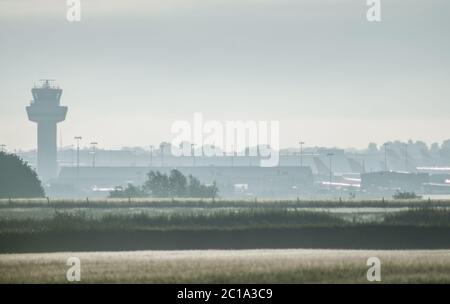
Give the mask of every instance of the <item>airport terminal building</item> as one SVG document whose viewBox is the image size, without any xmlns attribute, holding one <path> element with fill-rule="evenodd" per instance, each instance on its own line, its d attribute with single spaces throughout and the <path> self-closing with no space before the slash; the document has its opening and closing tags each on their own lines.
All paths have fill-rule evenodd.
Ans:
<svg viewBox="0 0 450 304">
<path fill-rule="evenodd" d="M 294 197 L 312 190 L 313 186 L 313 174 L 310 167 L 288 166 L 269 167 L 247 166 L 200 166 L 170 167 L 79 167 L 63 167 L 58 178 L 58 185 L 76 185 L 77 188 L 93 194 L 97 191 L 99 196 L 104 196 L 110 190 L 117 186 L 125 186 L 130 183 L 136 185 L 141 185 L 146 181 L 148 172 L 153 171 L 169 174 L 171 170 L 176 169 L 186 176 L 191 175 L 199 179 L 202 183 L 209 184 L 216 183 L 219 190 L 219 195 L 225 197 L 242 196 L 275 197 Z"/>
</svg>

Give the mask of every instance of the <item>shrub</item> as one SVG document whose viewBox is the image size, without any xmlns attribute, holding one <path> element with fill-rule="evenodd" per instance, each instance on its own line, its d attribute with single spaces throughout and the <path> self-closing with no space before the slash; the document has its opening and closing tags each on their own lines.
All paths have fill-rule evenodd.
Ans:
<svg viewBox="0 0 450 304">
<path fill-rule="evenodd" d="M 8 154 L 4 152 L 0 152 L 0 198 L 21 198 L 44 197 L 45 193 L 40 181 L 35 171 L 25 162 L 15 154 Z"/>
</svg>

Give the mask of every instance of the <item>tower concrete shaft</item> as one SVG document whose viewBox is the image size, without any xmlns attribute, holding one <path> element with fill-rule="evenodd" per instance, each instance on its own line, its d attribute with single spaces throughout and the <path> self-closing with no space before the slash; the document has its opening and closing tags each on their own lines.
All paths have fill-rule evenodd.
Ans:
<svg viewBox="0 0 450 304">
<path fill-rule="evenodd" d="M 60 106 L 60 100 L 62 93 L 62 89 L 52 84 L 52 80 L 41 80 L 41 84 L 35 87 L 31 90 L 33 98 L 29 106 L 26 107 L 29 120 L 37 123 L 37 144 L 38 148 L 37 163 L 37 170 L 39 175 L 42 180 L 46 181 L 56 177 L 58 169 L 57 164 L 57 123 L 65 120 L 68 108 L 64 106 Z"/>
</svg>

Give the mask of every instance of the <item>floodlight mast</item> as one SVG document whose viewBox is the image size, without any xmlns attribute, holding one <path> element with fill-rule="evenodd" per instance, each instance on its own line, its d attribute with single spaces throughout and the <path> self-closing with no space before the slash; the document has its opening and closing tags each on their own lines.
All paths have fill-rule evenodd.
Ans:
<svg viewBox="0 0 450 304">
<path fill-rule="evenodd" d="M 80 160 L 79 156 L 80 146 L 80 141 L 82 138 L 81 136 L 77 136 L 73 138 L 77 141 L 77 168 L 76 170 L 77 180 L 79 176 L 79 168 Z"/>
<path fill-rule="evenodd" d="M 304 141 L 300 141 L 299 143 L 300 147 L 300 167 L 304 166 L 303 165 L 303 146 L 305 143 Z"/>
<path fill-rule="evenodd" d="M 333 157 L 334 153 L 327 153 L 327 157 L 329 157 L 329 188 L 331 194 L 332 186 L 332 155 Z"/>
<path fill-rule="evenodd" d="M 92 161 L 92 167 L 95 168 L 96 156 L 96 146 L 99 144 L 96 142 L 92 142 L 90 143 L 92 147 L 93 160 Z"/>
</svg>

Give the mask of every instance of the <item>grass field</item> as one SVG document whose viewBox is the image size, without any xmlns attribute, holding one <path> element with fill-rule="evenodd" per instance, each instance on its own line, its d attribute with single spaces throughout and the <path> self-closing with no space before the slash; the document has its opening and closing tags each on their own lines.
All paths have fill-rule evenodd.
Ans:
<svg viewBox="0 0 450 304">
<path fill-rule="evenodd" d="M 52 216 L 40 217 L 32 217 L 34 207 L 28 207 L 24 212 L 31 216 L 8 216 L 0 217 L 0 253 L 84 251 L 176 250 L 231 249 L 276 249 L 299 248 L 332 249 L 450 249 L 450 210 L 442 207 L 425 207 L 409 209 L 405 211 L 386 211 L 378 221 L 345 219 L 338 213 L 299 210 L 295 208 L 275 208 L 271 207 L 249 208 L 207 208 L 181 211 L 176 207 L 161 213 L 152 209 L 136 212 L 132 210 L 117 213 L 117 208 L 104 208 L 111 211 L 100 216 L 78 209 L 51 209 Z M 10 212 L 5 208 L 0 212 Z"/>
<path fill-rule="evenodd" d="M 136 230 L 155 229 L 162 230 L 175 228 L 179 229 L 238 228 L 253 228 L 323 226 L 331 227 L 340 226 L 376 224 L 381 225 L 450 226 L 450 208 L 422 206 L 398 210 L 397 208 L 384 208 L 383 212 L 363 212 L 366 218 L 355 212 L 346 213 L 331 211 L 300 208 L 272 207 L 244 208 L 168 208 L 164 209 L 144 208 L 88 208 L 84 209 L 76 208 L 46 208 L 38 207 L 16 208 L 0 208 L 0 233 L 5 232 L 71 231 L 123 230 Z"/>
<path fill-rule="evenodd" d="M 0 253 L 0 283 L 66 283 L 67 257 L 81 258 L 81 283 L 367 283 L 367 258 L 375 256 L 381 259 L 382 283 L 450 283 L 450 201 L 251 201 L 175 200 L 134 200 L 82 201 L 6 200 L 0 201 Z"/>
<path fill-rule="evenodd" d="M 33 254 L 0 254 L 0 283 L 68 283 L 66 279 L 66 260 L 70 257 L 78 257 L 81 261 L 81 283 L 369 283 L 366 278 L 367 269 L 366 262 L 369 257 L 378 257 L 381 262 L 381 283 L 450 283 L 450 250 L 369 251 L 365 250 L 322 250 L 293 249 L 289 250 L 206 250 L 184 251 L 146 251 L 124 252 L 76 252 Z"/>
<path fill-rule="evenodd" d="M 266 207 L 289 208 L 356 208 L 361 207 L 368 208 L 372 207 L 387 208 L 418 207 L 422 206 L 437 207 L 450 207 L 450 199 L 392 199 L 388 198 L 376 199 L 344 199 L 340 198 L 330 199 L 306 199 L 302 198 L 294 199 L 234 199 L 220 198 L 216 199 L 178 198 L 131 198 L 127 199 L 119 198 L 95 198 L 75 199 L 45 198 L 24 199 L 16 198 L 10 199 L 0 198 L 0 208 L 23 207 L 41 207 L 64 208 L 90 208 L 94 207 L 101 208 L 145 207 L 150 208 L 247 208 Z"/>
</svg>

